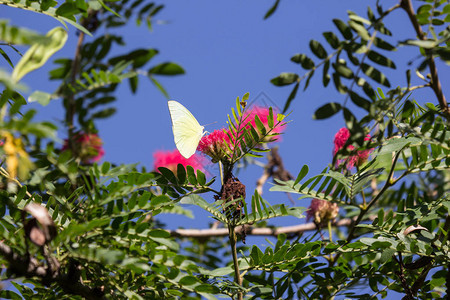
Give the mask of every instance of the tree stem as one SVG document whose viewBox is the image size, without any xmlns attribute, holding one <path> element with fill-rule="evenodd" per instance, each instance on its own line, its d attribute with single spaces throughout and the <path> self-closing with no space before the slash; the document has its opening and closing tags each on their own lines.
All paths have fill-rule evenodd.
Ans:
<svg viewBox="0 0 450 300">
<path fill-rule="evenodd" d="M 332 221 L 330 220 L 329 219 L 327 224 L 328 226 L 329 240 L 332 244 L 333 241 L 332 236 Z"/>
<path fill-rule="evenodd" d="M 450 121 L 450 108 L 449 108 L 444 94 L 443 93 L 440 81 L 438 75 L 437 69 L 434 58 L 430 49 L 424 49 L 425 53 L 429 58 L 429 66 L 431 78 L 431 86 L 438 100 L 442 110 L 444 114 L 448 121 Z M 419 39 L 422 40 L 428 40 L 424 33 L 415 15 L 414 10 L 412 6 L 411 0 L 401 0 L 401 7 L 406 11 Z"/>
<path fill-rule="evenodd" d="M 74 58 L 72 62 L 70 85 L 74 86 L 76 79 L 80 66 L 81 54 L 81 50 L 83 43 L 85 35 L 83 32 L 80 32 L 75 52 Z M 68 100 L 67 104 L 66 121 L 68 128 L 69 144 L 71 144 L 71 136 L 72 138 L 74 128 L 73 121 L 75 113 L 75 97 L 74 92 L 70 92 L 67 99 Z"/>
<path fill-rule="evenodd" d="M 237 256 L 237 252 L 236 245 L 237 239 L 234 225 L 228 224 L 229 234 L 229 238 L 230 242 L 234 268 L 235 276 L 235 282 L 240 286 L 242 286 L 242 278 L 240 274 L 239 268 L 239 264 Z M 238 299 L 241 300 L 243 299 L 243 295 L 242 292 L 238 292 Z"/>
</svg>

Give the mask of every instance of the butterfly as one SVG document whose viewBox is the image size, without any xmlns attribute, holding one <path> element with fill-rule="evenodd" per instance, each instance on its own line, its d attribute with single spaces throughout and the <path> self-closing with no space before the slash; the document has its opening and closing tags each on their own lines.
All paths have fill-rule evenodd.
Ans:
<svg viewBox="0 0 450 300">
<path fill-rule="evenodd" d="M 168 101 L 168 106 L 172 122 L 172 129 L 176 146 L 180 153 L 183 157 L 188 158 L 192 156 L 195 152 L 201 139 L 204 134 L 204 127 L 200 125 L 196 119 L 191 113 L 191 112 L 178 102 L 173 100 Z"/>
</svg>

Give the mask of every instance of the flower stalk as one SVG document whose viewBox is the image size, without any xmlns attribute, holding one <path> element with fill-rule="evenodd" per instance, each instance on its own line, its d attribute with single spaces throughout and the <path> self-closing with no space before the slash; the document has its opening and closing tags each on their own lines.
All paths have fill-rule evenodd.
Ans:
<svg viewBox="0 0 450 300">
<path fill-rule="evenodd" d="M 231 249 L 231 254 L 232 252 L 234 270 L 235 278 L 235 282 L 240 286 L 242 286 L 242 278 L 240 274 L 239 265 L 236 246 L 237 238 L 235 231 L 235 227 L 234 225 L 229 223 L 228 226 L 229 233 L 229 237 Z M 237 296 L 239 300 L 243 300 L 243 296 L 242 292 L 238 292 Z"/>
</svg>

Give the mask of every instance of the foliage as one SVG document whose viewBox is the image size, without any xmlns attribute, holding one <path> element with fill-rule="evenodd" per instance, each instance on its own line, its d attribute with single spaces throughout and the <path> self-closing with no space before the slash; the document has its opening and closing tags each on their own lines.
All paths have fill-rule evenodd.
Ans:
<svg viewBox="0 0 450 300">
<path fill-rule="evenodd" d="M 255 113 L 247 102 L 249 94 L 238 98 L 228 117 L 228 126 L 208 140 L 220 149 L 208 154 L 220 168 L 220 191 L 214 188 L 215 177 L 208 181 L 205 172 L 180 164 L 174 169 L 162 167 L 150 172 L 136 165 L 97 164 L 93 158 L 102 151 L 95 122 L 115 114 L 115 91 L 127 80 L 132 94 L 137 91 L 140 75 L 145 75 L 167 97 L 167 93 L 156 77 L 184 74 L 184 69 L 173 61 L 149 66 L 158 49 L 126 49 L 119 55 L 112 55 L 112 49 L 125 44 L 124 37 L 104 31 L 134 22 L 139 26 L 143 23 L 152 31 L 152 18 L 165 6 L 149 1 L 5 1 L 1 4 L 47 15 L 61 22 L 64 27 L 56 27 L 45 34 L 0 21 L 1 55 L 13 71 L 0 70 L 1 93 L 0 100 L 0 175 L 0 261 L 5 270 L 1 271 L 2 280 L 10 279 L 16 290 L 0 289 L 0 297 L 8 299 L 97 299 L 101 298 L 122 299 L 213 299 L 224 296 L 240 299 L 327 299 L 341 297 L 362 299 L 384 297 L 393 292 L 402 293 L 405 299 L 441 299 L 448 294 L 450 207 L 450 113 L 436 67 L 437 63 L 449 64 L 450 42 L 449 20 L 450 6 L 446 1 L 417 1 L 419 6 L 414 12 L 411 1 L 405 0 L 385 10 L 378 1 L 374 10 L 369 7 L 365 18 L 349 10 L 347 22 L 334 18 L 335 30 L 322 33 L 327 45 L 315 40 L 309 43 L 314 59 L 303 53 L 293 55 L 290 60 L 305 70 L 306 74 L 282 73 L 270 81 L 277 86 L 294 85 L 284 107 L 285 112 L 293 105 L 301 84 L 305 90 L 322 66 L 322 86 L 327 87 L 331 81 L 345 99 L 322 105 L 315 113 L 315 119 L 326 119 L 341 112 L 351 135 L 332 161 L 319 175 L 310 175 L 306 164 L 295 178 L 266 167 L 265 171 L 276 183 L 270 191 L 297 194 L 302 198 L 314 198 L 337 203 L 341 211 L 338 220 L 327 220 L 328 236 L 322 234 L 322 224 L 310 223 L 300 229 L 267 227 L 266 220 L 285 217 L 303 218 L 306 208 L 268 203 L 257 190 L 247 194 L 246 187 L 237 176 L 240 163 L 267 156 L 276 157 L 271 147 L 287 122 L 285 115 L 275 113 L 272 108 Z M 64 128 L 68 132 L 67 149 L 55 148 L 57 124 L 32 120 L 36 112 L 28 110 L 21 79 L 33 70 L 39 70 L 67 41 L 67 25 L 79 29 L 75 57 L 55 60 L 57 67 L 50 71 L 50 78 L 60 83 L 54 92 L 33 91 L 28 99 L 42 104 L 61 99 L 65 111 Z M 196 205 L 209 213 L 216 223 L 210 231 L 169 230 L 157 220 L 159 214 L 172 213 L 193 216 L 184 204 Z M 399 88 L 383 71 L 398 68 L 389 52 L 411 46 L 421 58 L 405 71 L 407 86 Z M 417 37 L 391 42 L 384 38 L 393 35 L 384 23 L 397 10 L 403 10 L 408 16 Z M 277 239 L 268 246 L 244 245 L 246 236 L 259 231 Z M 82 132 L 96 139 L 86 149 L 97 150 L 88 161 L 82 158 L 77 140 Z M 437 103 L 422 103 L 413 99 L 413 90 L 432 89 Z M 370 151 L 370 160 L 354 166 L 338 164 L 360 151 Z M 18 52 L 16 45 L 27 45 L 28 49 L 16 64 L 3 49 L 8 47 Z M 276 0 L 264 18 L 274 14 L 281 1 Z M 412 86 L 412 74 L 416 74 L 425 84 Z M 319 234 L 302 236 L 309 229 Z M 92 35 L 92 42 L 86 42 L 85 35 Z"/>
</svg>

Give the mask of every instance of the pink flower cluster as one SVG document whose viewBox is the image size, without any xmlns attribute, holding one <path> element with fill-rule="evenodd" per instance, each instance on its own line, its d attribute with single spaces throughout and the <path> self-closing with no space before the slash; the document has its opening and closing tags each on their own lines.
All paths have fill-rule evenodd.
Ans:
<svg viewBox="0 0 450 300">
<path fill-rule="evenodd" d="M 367 161 L 370 154 L 373 149 L 369 149 L 365 150 L 357 151 L 355 155 L 352 155 L 347 158 L 343 160 L 340 160 L 336 163 L 339 165 L 344 163 L 347 169 L 351 169 L 355 166 L 359 167 L 360 166 Z M 341 150 L 345 145 L 347 141 L 350 137 L 350 133 L 347 128 L 343 127 L 336 134 L 334 139 L 334 143 L 333 156 L 335 156 L 339 150 Z M 348 151 L 354 151 L 355 147 L 350 144 L 347 148 Z M 365 142 L 370 140 L 370 135 L 368 135 L 364 138 Z"/>
<path fill-rule="evenodd" d="M 84 163 L 92 163 L 100 160 L 104 156 L 105 152 L 102 146 L 103 142 L 99 136 L 95 133 L 91 133 L 77 132 L 73 137 L 73 147 L 74 155 L 80 159 Z M 69 149 L 69 141 L 66 139 L 63 146 L 61 150 L 64 151 Z"/>
<path fill-rule="evenodd" d="M 313 220 L 317 224 L 321 224 L 321 225 L 325 224 L 329 221 L 333 220 L 337 217 L 339 210 L 337 203 L 333 203 L 329 201 L 313 198 L 308 210 L 306 213 L 308 221 Z"/>
<path fill-rule="evenodd" d="M 189 165 L 193 167 L 194 170 L 199 170 L 205 172 L 204 167 L 206 163 L 204 159 L 200 156 L 196 154 L 192 155 L 190 158 L 186 159 L 180 154 L 178 150 L 172 151 L 157 151 L 153 154 L 154 160 L 154 170 L 156 170 L 160 167 L 164 167 L 170 169 L 176 175 L 178 164 L 182 164 L 185 167 Z"/>
<path fill-rule="evenodd" d="M 256 128 L 255 119 L 257 115 L 268 132 L 270 128 L 268 124 L 268 119 L 270 111 L 268 107 L 254 106 L 248 111 L 244 114 L 244 117 L 246 124 L 243 125 L 248 129 L 250 128 L 249 123 L 254 127 Z M 271 134 L 274 133 L 282 133 L 285 129 L 282 123 L 280 123 L 272 129 Z M 277 116 L 276 111 L 272 110 L 273 115 L 274 125 L 278 124 L 277 123 Z M 269 142 L 270 140 L 270 139 L 266 141 L 264 142 Z"/>
<path fill-rule="evenodd" d="M 223 128 L 223 129 L 216 130 L 209 134 L 202 137 L 198 146 L 197 150 L 211 157 L 213 163 L 229 159 L 233 154 L 234 145 L 230 142 L 230 138 L 233 136 L 228 129 Z M 268 124 L 269 108 L 257 106 L 254 106 L 253 108 L 244 114 L 243 119 L 246 121 L 241 125 L 249 130 L 250 126 L 256 127 L 255 121 L 255 117 L 257 115 L 267 130 L 271 130 Z M 279 124 L 272 129 L 271 133 L 281 133 L 284 128 Z M 277 124 L 275 112 L 274 114 L 274 124 Z M 266 142 L 272 141 L 270 137 Z"/>
<path fill-rule="evenodd" d="M 226 158 L 232 156 L 231 149 L 232 145 L 230 145 L 230 139 L 228 135 L 228 129 L 219 129 L 221 130 L 216 130 L 209 134 L 202 137 L 196 150 L 198 150 L 211 157 L 212 162 L 216 163 Z"/>
</svg>

